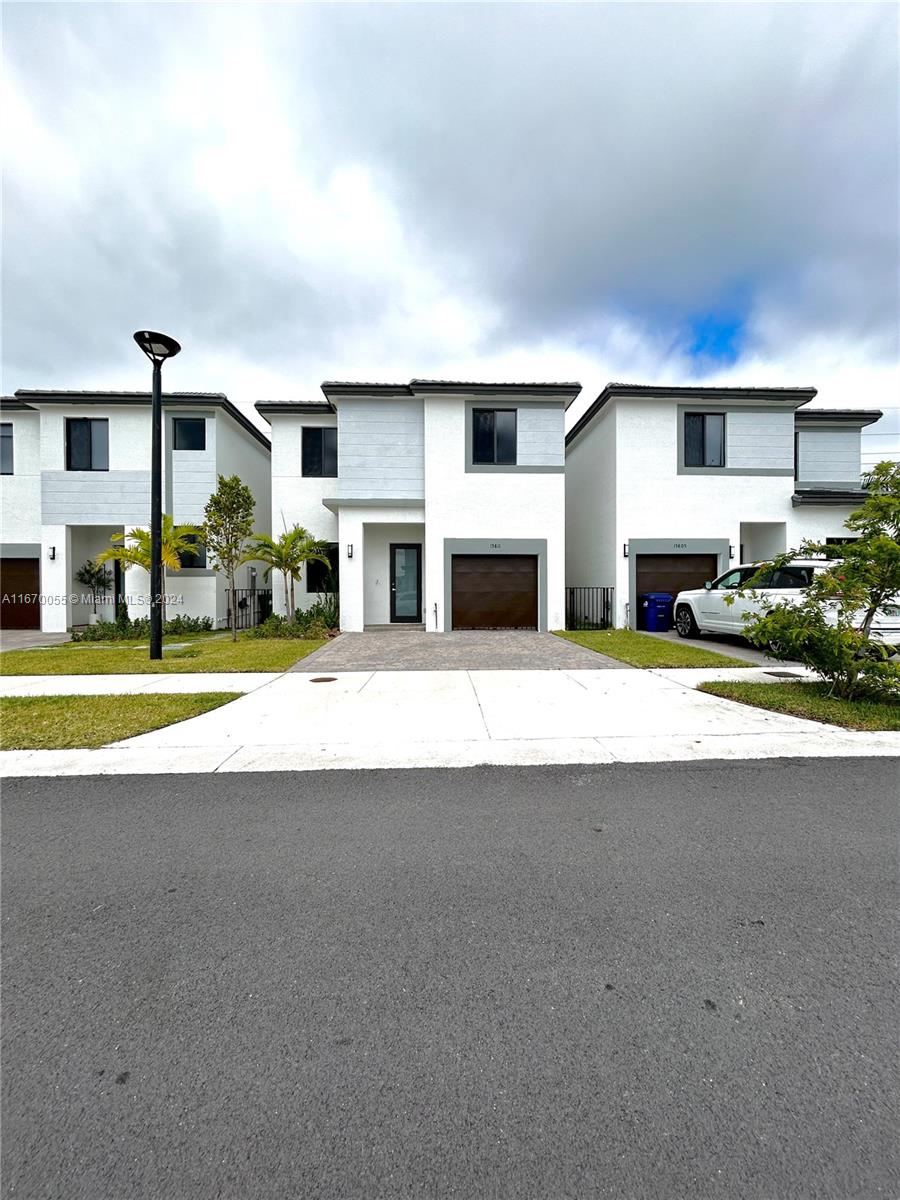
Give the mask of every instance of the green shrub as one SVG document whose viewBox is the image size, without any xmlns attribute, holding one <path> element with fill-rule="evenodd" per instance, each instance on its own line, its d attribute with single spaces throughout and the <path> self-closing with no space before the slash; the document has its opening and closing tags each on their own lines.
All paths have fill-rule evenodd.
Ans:
<svg viewBox="0 0 900 1200">
<path fill-rule="evenodd" d="M 319 601 L 306 610 L 296 610 L 292 619 L 273 614 L 250 632 L 251 636 L 261 638 L 275 638 L 324 639 L 338 627 L 338 607 L 336 599 L 330 596 Z"/>
<path fill-rule="evenodd" d="M 139 640 L 150 637 L 150 617 L 143 617 L 133 620 L 129 618 L 124 604 L 120 604 L 116 621 L 99 622 L 80 631 L 74 632 L 72 636 L 72 642 L 103 642 L 129 640 Z M 214 622 L 208 617 L 194 617 L 178 615 L 163 623 L 163 636 L 179 636 L 212 631 Z"/>
</svg>

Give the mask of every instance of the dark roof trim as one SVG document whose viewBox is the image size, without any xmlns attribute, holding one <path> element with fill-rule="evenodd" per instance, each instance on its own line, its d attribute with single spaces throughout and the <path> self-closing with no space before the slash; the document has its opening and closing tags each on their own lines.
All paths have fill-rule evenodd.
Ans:
<svg viewBox="0 0 900 1200">
<path fill-rule="evenodd" d="M 334 414 L 336 410 L 330 402 L 269 402 L 261 401 L 254 405 L 255 409 L 268 420 L 267 414 L 277 415 L 282 414 L 319 414 L 323 415 Z"/>
<path fill-rule="evenodd" d="M 0 399 L 0 410 L 5 411 L 37 411 L 31 406 L 19 400 L 12 396 L 2 396 Z"/>
<path fill-rule="evenodd" d="M 35 404 L 90 404 L 134 406 L 150 405 L 152 395 L 147 392 L 40 390 L 18 389 L 15 394 L 17 399 L 28 400 Z M 193 392 L 162 392 L 163 408 L 192 407 L 202 406 L 220 408 L 268 451 L 271 452 L 271 442 L 261 430 L 221 393 Z"/>
<path fill-rule="evenodd" d="M 415 393 L 486 394 L 529 394 L 547 396 L 566 396 L 572 401 L 581 393 L 581 384 L 577 382 L 530 382 L 502 383 L 412 379 L 410 386 Z"/>
<path fill-rule="evenodd" d="M 758 401 L 794 401 L 797 407 L 812 400 L 818 392 L 815 388 L 673 386 L 636 385 L 610 382 L 578 420 L 566 436 L 566 446 L 570 444 L 608 403 L 617 397 L 712 400 L 724 402 L 747 399 Z"/>
<path fill-rule="evenodd" d="M 417 395 L 438 394 L 493 395 L 535 395 L 565 399 L 570 403 L 581 393 L 580 383 L 494 383 L 459 381 L 413 379 L 409 384 L 382 384 L 327 381 L 321 385 L 323 393 L 329 398 L 377 396 L 386 397 L 411 397 Z"/>
<path fill-rule="evenodd" d="M 867 499 L 869 494 L 866 490 L 857 488 L 844 490 L 824 488 L 811 488 L 809 489 L 798 489 L 791 497 L 793 507 L 808 505 L 854 507 L 862 503 Z"/>
<path fill-rule="evenodd" d="M 17 389 L 15 395 L 20 398 L 27 398 L 42 402 L 51 402 L 58 401 L 75 403 L 80 402 L 109 402 L 120 400 L 125 403 L 132 401 L 149 402 L 151 394 L 144 391 L 43 389 Z M 219 392 L 179 392 L 162 393 L 164 399 L 181 399 L 185 398 L 227 401 L 226 394 Z"/>
<path fill-rule="evenodd" d="M 363 383 L 330 381 L 324 381 L 321 386 L 321 390 L 328 398 L 335 397 L 380 396 L 401 396 L 408 397 L 413 394 L 408 385 L 402 384 Z"/>
<path fill-rule="evenodd" d="M 795 413 L 795 421 L 802 423 L 834 423 L 866 426 L 877 422 L 883 415 L 882 410 L 842 409 L 805 409 Z"/>
</svg>

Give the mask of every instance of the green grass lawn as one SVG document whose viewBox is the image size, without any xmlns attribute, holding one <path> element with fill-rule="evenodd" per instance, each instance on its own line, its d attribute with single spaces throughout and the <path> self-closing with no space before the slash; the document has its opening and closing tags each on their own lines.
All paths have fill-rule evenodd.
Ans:
<svg viewBox="0 0 900 1200">
<path fill-rule="evenodd" d="M 209 692 L 190 694 L 155 694 L 96 696 L 53 696 L 5 697 L 0 700 L 0 750 L 93 748 L 173 724 L 209 711 L 237 698 L 239 693 Z"/>
<path fill-rule="evenodd" d="M 900 730 L 900 700 L 878 701 L 867 699 L 845 700 L 827 696 L 828 684 L 807 682 L 782 683 L 728 682 L 702 683 L 697 690 L 756 707 L 857 730 Z"/>
<path fill-rule="evenodd" d="M 686 643 L 665 641 L 628 629 L 608 629 L 592 631 L 556 631 L 557 636 L 607 656 L 640 668 L 652 668 L 751 667 L 751 663 Z"/>
<path fill-rule="evenodd" d="M 173 636 L 166 640 L 175 648 L 168 649 L 164 640 L 162 661 L 150 662 L 146 640 L 137 643 L 121 642 L 65 644 L 46 648 L 0 652 L 0 675 L 55 675 L 226 672 L 272 672 L 285 670 L 325 643 L 320 640 L 264 639 L 239 634 L 236 643 L 227 637 Z"/>
</svg>

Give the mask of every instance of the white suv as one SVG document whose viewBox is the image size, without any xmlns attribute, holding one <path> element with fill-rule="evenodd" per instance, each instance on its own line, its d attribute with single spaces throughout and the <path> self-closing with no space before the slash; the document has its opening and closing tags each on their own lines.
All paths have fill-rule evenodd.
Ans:
<svg viewBox="0 0 900 1200">
<path fill-rule="evenodd" d="M 774 570 L 751 590 L 759 595 L 755 599 L 749 594 L 742 596 L 735 594 L 759 569 L 760 563 L 742 565 L 729 570 L 700 589 L 684 591 L 677 595 L 674 606 L 674 621 L 677 632 L 683 638 L 695 637 L 702 633 L 724 633 L 743 636 L 744 620 L 785 601 L 798 603 L 815 574 L 834 566 L 836 560 L 812 559 L 797 559 Z M 877 613 L 871 629 L 872 638 L 894 643 L 900 641 L 900 605 L 889 605 Z M 734 596 L 731 605 L 726 602 L 728 596 Z"/>
</svg>

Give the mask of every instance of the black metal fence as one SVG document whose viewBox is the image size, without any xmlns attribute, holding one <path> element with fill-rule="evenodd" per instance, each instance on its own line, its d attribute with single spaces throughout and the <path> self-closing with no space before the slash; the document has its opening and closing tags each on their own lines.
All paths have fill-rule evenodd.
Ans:
<svg viewBox="0 0 900 1200">
<path fill-rule="evenodd" d="M 234 596 L 236 604 L 237 622 L 237 629 L 246 629 L 254 627 L 262 623 L 272 612 L 272 589 L 234 589 Z M 231 628 L 231 614 L 232 594 L 230 589 L 226 589 L 227 619 L 227 627 Z"/>
<path fill-rule="evenodd" d="M 614 595 L 614 588 L 608 587 L 582 586 L 584 587 L 566 587 L 566 630 L 585 630 L 609 628 L 613 625 L 614 617 L 613 599 Z"/>
</svg>

